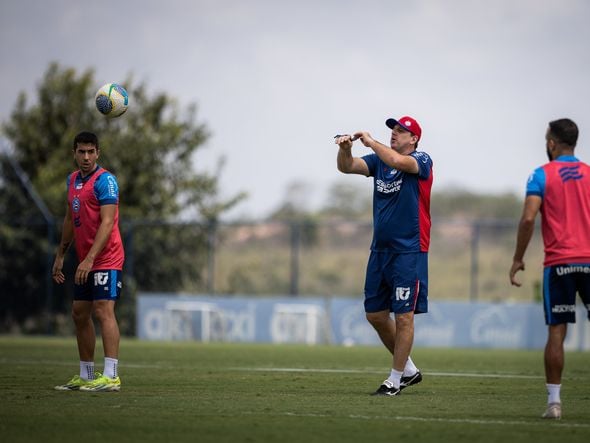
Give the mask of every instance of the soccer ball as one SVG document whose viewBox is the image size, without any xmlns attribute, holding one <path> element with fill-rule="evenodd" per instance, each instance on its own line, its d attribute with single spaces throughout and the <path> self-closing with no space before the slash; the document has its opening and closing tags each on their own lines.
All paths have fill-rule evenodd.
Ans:
<svg viewBox="0 0 590 443">
<path fill-rule="evenodd" d="M 128 107 L 129 99 L 127 91 L 120 85 L 115 83 L 107 83 L 100 88 L 96 94 L 95 99 L 95 103 L 98 111 L 109 118 L 118 117 L 125 113 Z"/>
</svg>

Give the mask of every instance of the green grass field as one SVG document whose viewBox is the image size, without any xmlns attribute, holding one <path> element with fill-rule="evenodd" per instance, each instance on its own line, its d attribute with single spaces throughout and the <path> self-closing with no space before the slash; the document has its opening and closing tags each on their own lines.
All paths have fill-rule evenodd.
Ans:
<svg viewBox="0 0 590 443">
<path fill-rule="evenodd" d="M 560 422 L 539 419 L 546 402 L 541 351 L 416 349 L 412 355 L 424 374 L 424 382 L 403 391 L 402 396 L 390 398 L 369 396 L 387 375 L 390 359 L 380 347 L 297 346 L 143 342 L 127 339 L 121 343 L 120 371 L 123 387 L 120 393 L 57 392 L 52 389 L 54 385 L 63 383 L 78 371 L 75 339 L 0 337 L 0 435 L 3 442 L 281 442 L 412 442 L 536 442 L 553 441 L 590 442 L 590 377 L 587 353 L 567 353 L 565 377 L 562 392 L 564 418 Z M 97 348 L 98 368 L 102 370 L 102 348 Z"/>
</svg>

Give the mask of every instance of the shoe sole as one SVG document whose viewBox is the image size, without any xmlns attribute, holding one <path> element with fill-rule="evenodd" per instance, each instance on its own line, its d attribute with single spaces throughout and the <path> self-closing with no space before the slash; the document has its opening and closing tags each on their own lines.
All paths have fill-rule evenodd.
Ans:
<svg viewBox="0 0 590 443">
<path fill-rule="evenodd" d="M 400 391 L 398 391 L 394 393 L 374 393 L 370 394 L 373 396 L 380 396 L 389 397 L 396 396 L 400 395 L 401 391 L 401 388 Z"/>
<path fill-rule="evenodd" d="M 112 386 L 108 387 L 103 387 L 95 389 L 88 389 L 80 388 L 80 391 L 85 392 L 119 392 L 120 390 L 120 386 Z"/>
<path fill-rule="evenodd" d="M 378 390 L 370 394 L 373 396 L 396 396 L 400 394 L 401 390 L 401 389 L 396 390 L 398 391 L 392 391 L 393 388 L 390 388 L 385 385 L 381 385 Z M 386 389 L 381 389 L 385 387 Z"/>
</svg>

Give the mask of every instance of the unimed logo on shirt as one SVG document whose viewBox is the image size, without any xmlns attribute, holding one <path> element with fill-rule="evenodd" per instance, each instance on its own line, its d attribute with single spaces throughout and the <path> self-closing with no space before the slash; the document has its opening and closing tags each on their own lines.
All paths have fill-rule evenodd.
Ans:
<svg viewBox="0 0 590 443">
<path fill-rule="evenodd" d="M 108 193 L 109 197 L 116 197 L 117 195 L 115 183 L 115 180 L 111 175 L 107 176 L 108 188 Z"/>
</svg>

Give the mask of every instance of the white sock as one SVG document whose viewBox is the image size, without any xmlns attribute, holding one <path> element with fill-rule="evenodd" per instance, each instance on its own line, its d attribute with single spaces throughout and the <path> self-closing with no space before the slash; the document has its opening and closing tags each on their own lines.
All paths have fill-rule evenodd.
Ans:
<svg viewBox="0 0 590 443">
<path fill-rule="evenodd" d="M 560 396 L 560 392 L 561 384 L 549 384 L 547 383 L 546 385 L 548 393 L 548 404 L 553 403 L 561 403 Z"/>
<path fill-rule="evenodd" d="M 390 375 L 387 380 L 392 383 L 392 384 L 395 388 L 399 388 L 400 387 L 400 383 L 403 372 L 392 369 Z"/>
<path fill-rule="evenodd" d="M 94 363 L 93 361 L 87 362 L 89 361 L 80 361 L 80 378 L 84 380 L 92 380 L 95 378 L 94 375 Z"/>
<path fill-rule="evenodd" d="M 118 359 L 111 358 L 107 357 L 105 357 L 104 362 L 104 373 L 103 375 L 109 378 L 113 379 L 117 377 L 118 375 Z"/>
<path fill-rule="evenodd" d="M 403 376 L 411 376 L 417 373 L 418 369 L 415 365 L 410 356 L 409 355 L 403 372 Z"/>
</svg>

